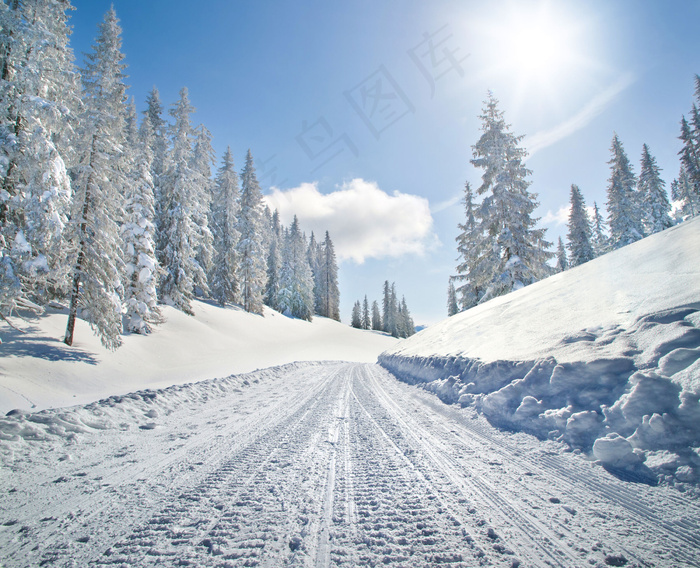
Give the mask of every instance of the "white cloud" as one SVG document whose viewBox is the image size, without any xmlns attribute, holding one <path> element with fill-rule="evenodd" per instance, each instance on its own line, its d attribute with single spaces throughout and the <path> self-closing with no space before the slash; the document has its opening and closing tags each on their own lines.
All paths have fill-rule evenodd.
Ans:
<svg viewBox="0 0 700 568">
<path fill-rule="evenodd" d="M 545 225 L 552 225 L 559 226 L 568 224 L 571 208 L 570 203 L 562 206 L 554 213 L 549 209 L 542 219 L 542 223 Z M 592 222 L 594 218 L 594 210 L 593 206 L 586 206 L 586 211 L 589 218 Z"/>
<path fill-rule="evenodd" d="M 581 110 L 572 117 L 551 129 L 538 132 L 525 139 L 525 145 L 530 156 L 543 149 L 569 136 L 588 125 L 595 117 L 602 113 L 611 102 L 634 82 L 635 78 L 631 73 L 626 73 L 612 85 L 589 101 Z"/>
<path fill-rule="evenodd" d="M 433 222 L 428 202 L 425 198 L 395 191 L 392 195 L 382 191 L 376 183 L 354 178 L 331 193 L 321 194 L 316 183 L 303 183 L 298 187 L 283 191 L 276 188 L 265 199 L 271 210 L 277 209 L 284 224 L 288 225 L 296 214 L 302 228 L 308 232 L 313 231 L 320 241 L 328 229 L 334 244 L 339 260 L 351 259 L 360 264 L 369 258 L 397 257 L 408 254 L 422 254 L 438 241 L 432 230 Z"/>
<path fill-rule="evenodd" d="M 554 213 L 549 209 L 542 219 L 542 223 L 545 225 L 551 225 L 553 224 L 557 226 L 567 224 L 569 219 L 570 209 L 570 205 L 566 205 L 561 207 Z"/>
<path fill-rule="evenodd" d="M 462 200 L 464 196 L 464 192 L 463 191 L 453 195 L 453 196 L 448 199 L 438 203 L 431 207 L 431 213 L 435 214 L 439 213 L 454 206 Z"/>
</svg>

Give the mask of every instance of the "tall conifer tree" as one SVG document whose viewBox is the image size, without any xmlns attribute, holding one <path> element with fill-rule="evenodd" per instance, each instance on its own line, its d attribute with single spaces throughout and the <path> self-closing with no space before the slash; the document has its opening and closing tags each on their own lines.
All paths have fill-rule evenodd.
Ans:
<svg viewBox="0 0 700 568">
<path fill-rule="evenodd" d="M 241 174 L 241 204 L 237 228 L 240 235 L 237 247 L 238 261 L 238 279 L 241 303 L 246 311 L 259 314 L 263 313 L 263 298 L 266 281 L 266 265 L 264 241 L 263 210 L 262 194 L 256 175 L 252 155 L 248 149 L 244 167 Z"/>
<path fill-rule="evenodd" d="M 644 143 L 641 160 L 641 166 L 638 187 L 643 206 L 643 221 L 646 234 L 656 233 L 674 225 L 669 214 L 671 208 L 665 188 L 665 182 L 661 179 L 660 170 L 654 157 L 650 154 L 648 146 Z"/>
<path fill-rule="evenodd" d="M 570 197 L 570 212 L 568 226 L 568 235 L 569 263 L 572 267 L 580 265 L 593 259 L 595 255 L 591 242 L 591 223 L 586 210 L 583 196 L 577 185 L 572 183 Z"/>
<path fill-rule="evenodd" d="M 612 156 L 609 162 L 611 169 L 611 175 L 607 192 L 608 199 L 607 205 L 610 233 L 609 243 L 612 250 L 625 246 L 642 238 L 644 233 L 642 225 L 641 204 L 636 189 L 636 178 L 632 170 L 631 165 L 617 134 L 614 134 L 611 149 Z"/>
<path fill-rule="evenodd" d="M 235 303 L 238 299 L 237 264 L 237 254 L 236 249 L 240 236 L 237 227 L 239 208 L 239 183 L 230 147 L 227 147 L 214 183 L 214 194 L 212 204 L 212 226 L 214 241 L 214 259 L 213 266 L 210 276 L 210 286 L 212 295 L 222 306 L 228 303 Z"/>
<path fill-rule="evenodd" d="M 64 343 L 72 345 L 78 307 L 83 308 L 83 316 L 97 333 L 105 346 L 113 350 L 121 344 L 122 318 L 122 278 L 124 266 L 121 256 L 121 242 L 118 223 L 122 207 L 121 194 L 124 188 L 125 102 L 124 65 L 121 50 L 121 30 L 113 8 L 106 13 L 92 52 L 87 55 L 86 65 L 82 72 L 84 111 L 80 118 L 79 162 L 75 170 L 75 190 L 71 220 L 71 232 L 75 250 L 72 274 L 71 304 Z"/>
</svg>

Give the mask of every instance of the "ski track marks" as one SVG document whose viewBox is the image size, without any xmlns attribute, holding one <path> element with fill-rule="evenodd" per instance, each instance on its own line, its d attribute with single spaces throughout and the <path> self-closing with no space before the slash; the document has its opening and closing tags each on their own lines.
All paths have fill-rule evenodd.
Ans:
<svg viewBox="0 0 700 568">
<path fill-rule="evenodd" d="M 378 365 L 336 363 L 281 369 L 194 409 L 183 408 L 160 420 L 156 429 L 102 432 L 65 447 L 66 455 L 44 455 L 30 463 L 18 463 L 0 479 L 0 567 L 89 566 L 109 567 L 186 566 L 228 568 L 243 566 L 280 567 L 432 566 L 477 567 L 700 566 L 700 508 L 697 502 L 671 489 L 622 482 L 581 458 L 529 437 L 496 431 L 472 411 L 442 404 L 434 395 L 400 382 Z"/>
</svg>

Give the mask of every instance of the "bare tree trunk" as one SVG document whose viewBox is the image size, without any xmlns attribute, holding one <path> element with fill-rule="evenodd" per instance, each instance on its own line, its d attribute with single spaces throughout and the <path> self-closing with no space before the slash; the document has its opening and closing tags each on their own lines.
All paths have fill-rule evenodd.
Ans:
<svg viewBox="0 0 700 568">
<path fill-rule="evenodd" d="M 80 238 L 79 247 L 79 251 L 76 263 L 71 294 L 71 301 L 65 337 L 63 342 L 72 347 L 76 316 L 79 299 L 81 275 L 85 258 L 86 237 L 87 229 L 87 217 L 89 212 L 90 202 L 90 188 L 92 180 L 92 173 L 93 159 L 95 148 L 95 136 L 93 135 L 91 152 L 89 165 L 91 170 L 86 182 L 86 186 L 82 214 L 82 219 L 79 232 Z"/>
</svg>

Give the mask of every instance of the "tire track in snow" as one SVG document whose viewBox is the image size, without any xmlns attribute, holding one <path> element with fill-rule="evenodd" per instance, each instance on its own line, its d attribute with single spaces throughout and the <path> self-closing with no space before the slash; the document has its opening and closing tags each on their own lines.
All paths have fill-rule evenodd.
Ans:
<svg viewBox="0 0 700 568">
<path fill-rule="evenodd" d="M 661 559 L 659 565 L 700 566 L 700 550 L 698 546 L 700 527 L 698 523 L 700 508 L 696 503 L 674 494 L 674 490 L 663 488 L 654 489 L 622 482 L 596 470 L 591 470 L 590 464 L 581 460 L 581 465 L 570 463 L 561 456 L 537 453 L 537 462 L 521 457 L 519 449 L 507 445 L 485 425 L 465 420 L 458 412 L 423 391 L 415 391 L 422 395 L 413 398 L 436 412 L 433 416 L 449 416 L 451 430 L 439 421 L 435 423 L 462 448 L 462 452 L 473 452 L 475 444 L 497 455 L 499 460 L 511 467 L 516 467 L 527 475 L 534 473 L 550 486 L 543 489 L 549 493 L 556 486 L 573 501 L 584 505 L 591 500 L 591 496 L 604 499 L 603 503 L 610 503 L 629 513 L 629 522 L 634 526 L 641 522 L 645 529 L 644 539 L 649 538 L 658 543 L 654 555 Z M 658 497 L 648 506 L 644 503 L 650 500 L 644 495 L 647 491 L 656 493 L 664 491 L 664 500 L 675 509 L 685 512 L 681 527 L 671 521 L 664 520 L 662 513 L 654 511 L 652 505 L 658 502 Z M 641 566 L 650 566 L 648 557 L 630 549 L 623 538 L 618 538 L 613 547 L 627 555 L 628 560 L 634 560 Z M 569 534 L 569 541 L 580 544 L 582 534 L 578 533 L 571 534 L 573 527 L 566 526 L 559 518 L 551 518 L 550 522 L 555 530 L 563 535 Z M 534 477 L 527 478 L 529 483 L 519 482 L 519 491 L 524 494 L 533 493 L 532 485 Z M 393 384 L 394 378 L 384 370 L 373 368 L 373 373 L 389 375 Z M 618 519 L 620 511 L 609 513 Z M 646 546 L 651 550 L 652 544 L 645 542 Z M 665 544 L 669 539 L 674 545 Z M 688 552 L 689 545 L 695 552 Z M 427 420 L 433 414 L 426 414 Z M 397 389 L 393 387 L 394 396 Z"/>
<path fill-rule="evenodd" d="M 101 546 L 102 556 L 91 560 L 90 566 L 110 566 L 124 564 L 144 566 L 153 564 L 178 562 L 182 565 L 204 566 L 215 565 L 224 557 L 222 546 L 228 546 L 229 561 L 243 560 L 237 564 L 255 565 L 266 545 L 271 549 L 275 546 L 285 554 L 292 552 L 286 543 L 274 542 L 280 531 L 271 528 L 286 522 L 284 495 L 269 483 L 269 475 L 292 466 L 297 452 L 303 454 L 305 442 L 312 446 L 318 442 L 312 439 L 316 431 L 307 424 L 314 424 L 324 413 L 323 405 L 328 403 L 328 392 L 343 369 L 332 367 L 324 371 L 329 377 L 313 390 L 303 393 L 303 403 L 292 412 L 283 415 L 242 447 L 228 448 L 232 454 L 198 484 L 180 493 L 129 534 L 108 546 Z M 259 523 L 250 530 L 244 528 L 252 519 L 259 518 L 265 507 L 282 509 L 282 514 Z M 60 544 L 44 553 L 44 562 L 61 566 L 62 548 Z M 238 532 L 237 539 L 233 541 L 227 537 Z"/>
<path fill-rule="evenodd" d="M 474 534 L 469 537 L 477 540 L 483 551 L 487 551 L 491 562 L 503 562 L 503 554 L 517 565 L 522 559 L 532 566 L 558 566 L 564 568 L 583 564 L 583 560 L 565 545 L 541 523 L 537 519 L 523 515 L 473 475 L 465 475 L 465 468 L 450 459 L 448 450 L 441 441 L 426 430 L 414 424 L 409 425 L 397 411 L 396 405 L 386 394 L 368 366 L 363 371 L 367 382 L 372 383 L 371 391 L 386 412 L 390 413 L 392 420 L 396 421 L 399 430 L 412 450 L 409 454 L 409 460 L 415 468 L 422 470 L 427 477 L 433 480 L 440 476 L 444 478 L 446 488 L 456 488 L 463 497 L 452 498 L 451 508 L 464 508 L 464 518 L 474 525 Z M 485 519 L 472 519 L 477 512 L 473 505 L 480 506 L 481 511 L 488 511 L 495 520 L 490 528 L 479 524 Z M 443 497 L 447 502 L 450 494 L 445 490 Z M 460 500 L 467 505 L 460 505 Z"/>
</svg>

